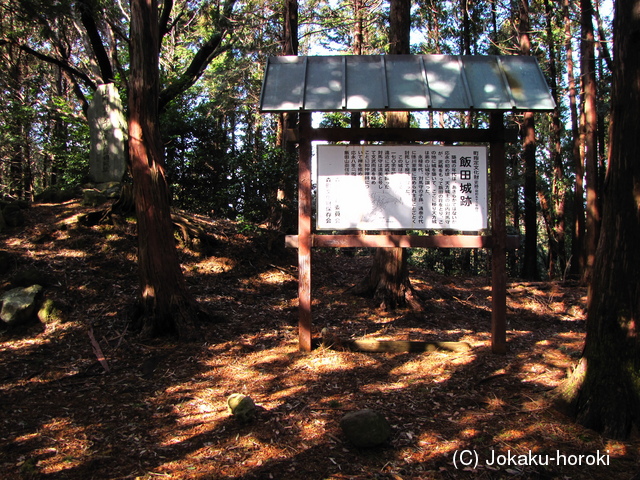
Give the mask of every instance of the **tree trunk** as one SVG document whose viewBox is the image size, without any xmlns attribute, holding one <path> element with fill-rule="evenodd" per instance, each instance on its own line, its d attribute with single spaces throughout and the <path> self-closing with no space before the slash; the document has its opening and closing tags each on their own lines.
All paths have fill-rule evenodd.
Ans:
<svg viewBox="0 0 640 480">
<path fill-rule="evenodd" d="M 353 14 L 355 22 L 352 45 L 352 50 L 354 55 L 362 55 L 363 51 L 364 33 L 364 26 L 363 9 L 362 0 L 353 0 Z"/>
<path fill-rule="evenodd" d="M 138 222 L 139 267 L 141 304 L 142 309 L 141 326 L 143 335 L 150 336 L 173 334 L 183 337 L 190 335 L 191 323 L 196 305 L 189 293 L 179 264 L 172 226 L 169 203 L 169 192 L 165 171 L 158 116 L 159 74 L 158 66 L 159 53 L 157 3 L 153 0 L 131 0 L 131 65 L 129 97 L 129 150 L 134 189 L 134 199 Z"/>
<path fill-rule="evenodd" d="M 471 55 L 471 22 L 469 12 L 469 0 L 461 0 L 461 7 L 463 19 L 462 24 L 461 39 L 461 43 L 460 50 L 462 55 Z"/>
<path fill-rule="evenodd" d="M 581 50 L 581 71 L 583 80 L 585 153 L 586 169 L 586 190 L 587 194 L 585 246 L 586 260 L 585 269 L 583 273 L 583 280 L 588 282 L 593 267 L 600 229 L 600 220 L 597 138 L 596 81 L 595 62 L 595 39 L 592 19 L 593 15 L 593 8 L 590 0 L 581 0 L 581 27 L 582 31 Z"/>
<path fill-rule="evenodd" d="M 570 273 L 575 276 L 581 276 L 584 269 L 584 242 L 585 220 L 583 196 L 584 192 L 583 184 L 584 176 L 584 166 L 580 148 L 581 142 L 578 120 L 577 97 L 573 58 L 571 22 L 569 7 L 569 0 L 563 0 L 563 20 L 565 27 L 565 44 L 568 85 L 568 93 L 570 108 L 572 144 L 571 156 L 572 162 L 575 167 L 575 184 L 573 204 L 574 221 L 572 231 Z"/>
<path fill-rule="evenodd" d="M 536 201 L 537 197 L 536 178 L 536 157 L 535 118 L 533 112 L 525 112 L 521 132 L 523 143 L 524 177 L 524 224 L 525 228 L 524 255 L 522 277 L 537 280 L 539 276 L 537 262 L 537 206 Z M 520 0 L 519 27 L 520 55 L 530 55 L 530 25 L 528 0 Z"/>
<path fill-rule="evenodd" d="M 385 310 L 390 310 L 400 307 L 410 306 L 414 309 L 420 309 L 419 303 L 415 300 L 409 279 L 408 270 L 408 257 L 406 249 L 400 248 L 377 248 L 372 266 L 368 274 L 354 289 L 355 294 L 366 296 L 372 296 L 378 305 Z M 390 54 L 409 54 L 410 18 L 411 1 L 407 0 L 392 0 L 390 14 L 390 31 L 389 36 Z M 386 127 L 409 128 L 409 112 L 388 112 Z"/>
<path fill-rule="evenodd" d="M 291 203 L 295 193 L 295 185 L 289 184 L 283 178 L 275 194 L 268 221 L 270 228 L 275 231 L 288 231 L 295 228 L 295 212 L 286 205 Z M 298 55 L 298 0 L 285 0 L 284 5 L 283 18 L 282 55 Z M 298 121 L 298 115 L 293 112 L 285 112 L 280 115 L 279 130 L 279 144 L 285 156 L 283 162 L 292 162 L 296 157 L 297 149 L 296 144 L 292 139 L 287 137 L 287 132 L 296 128 Z"/>
<path fill-rule="evenodd" d="M 390 5 L 389 52 L 389 54 L 410 54 L 410 35 L 411 19 L 410 15 L 411 7 L 411 0 L 391 0 Z"/>
<path fill-rule="evenodd" d="M 582 424 L 614 438 L 627 438 L 633 425 L 640 426 L 640 336 L 638 331 L 640 318 L 640 277 L 637 273 L 640 269 L 640 174 L 640 125 L 636 113 L 640 107 L 640 36 L 639 0 L 617 0 L 614 21 L 614 57 L 609 166 L 606 178 L 602 228 L 594 263 L 589 292 L 586 341 L 583 356 L 578 367 L 559 390 L 559 403 Z"/>
<path fill-rule="evenodd" d="M 565 216 L 566 194 L 566 177 L 562 161 L 561 125 L 560 110 L 557 106 L 551 115 L 551 130 L 550 143 L 551 163 L 553 174 L 550 196 L 549 209 L 550 217 L 548 278 L 554 278 L 556 271 L 556 263 L 560 270 L 560 274 L 564 274 L 566 267 Z M 547 19 L 547 31 L 549 55 L 549 65 L 552 95 L 557 105 L 561 104 L 558 95 L 558 79 L 556 49 L 553 37 L 554 15 L 550 0 L 545 0 L 545 12 Z"/>
</svg>

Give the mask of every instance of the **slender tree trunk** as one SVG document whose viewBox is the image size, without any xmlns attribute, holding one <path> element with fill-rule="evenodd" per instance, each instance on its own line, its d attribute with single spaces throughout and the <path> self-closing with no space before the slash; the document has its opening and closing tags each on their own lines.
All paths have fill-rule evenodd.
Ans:
<svg viewBox="0 0 640 480">
<path fill-rule="evenodd" d="M 158 65 L 159 57 L 157 2 L 153 0 L 131 0 L 131 71 L 129 81 L 129 150 L 134 189 L 134 199 L 138 222 L 139 267 L 141 304 L 143 311 L 141 322 L 142 334 L 150 336 L 176 334 L 181 337 L 190 336 L 192 327 L 191 321 L 196 308 L 194 300 L 188 293 L 177 255 L 169 204 L 169 191 L 166 177 L 158 117 L 159 73 Z"/>
<path fill-rule="evenodd" d="M 276 191 L 268 222 L 272 229 L 279 231 L 287 231 L 295 227 L 294 212 L 288 207 L 295 193 L 295 185 L 286 184 L 283 179 Z M 282 55 L 297 55 L 299 43 L 298 36 L 298 0 L 285 0 L 283 15 Z M 296 128 L 298 121 L 298 114 L 291 112 L 281 113 L 279 125 L 279 144 L 285 156 L 283 162 L 293 161 L 296 157 L 297 148 L 293 139 L 287 137 L 287 132 Z"/>
<path fill-rule="evenodd" d="M 524 224 L 525 228 L 524 255 L 522 277 L 537 280 L 539 276 L 537 262 L 537 226 L 536 155 L 535 118 L 533 112 L 525 112 L 521 130 L 523 145 L 524 175 Z M 530 55 L 530 25 L 528 0 L 520 0 L 519 40 L 520 44 L 520 55 Z"/>
<path fill-rule="evenodd" d="M 355 22 L 354 29 L 352 49 L 354 55 L 362 55 L 363 51 L 364 31 L 364 22 L 363 7 L 362 0 L 353 0 L 352 4 L 353 8 L 353 13 Z"/>
<path fill-rule="evenodd" d="M 586 259 L 585 270 L 583 274 L 583 280 L 588 282 L 593 267 L 600 229 L 599 183 L 598 166 L 597 133 L 596 82 L 595 59 L 595 39 L 592 19 L 593 11 L 591 0 L 581 0 L 581 27 L 582 31 L 581 50 L 581 70 L 583 79 L 585 152 L 587 205 L 585 247 Z"/>
<path fill-rule="evenodd" d="M 11 73 L 10 77 L 13 82 L 13 91 L 9 99 L 12 109 L 12 113 L 11 118 L 2 119 L 8 123 L 7 128 L 11 140 L 9 158 L 9 173 L 8 194 L 20 199 L 24 199 L 24 171 L 27 159 L 25 154 L 26 150 L 25 136 L 26 122 L 24 113 L 26 98 L 26 88 L 23 84 L 26 67 L 23 65 L 24 61 L 20 52 L 15 52 L 16 55 L 10 69 Z"/>
<path fill-rule="evenodd" d="M 550 196 L 550 192 L 544 192 L 540 190 L 538 193 L 538 198 L 540 205 L 540 209 L 547 234 L 548 240 L 548 245 L 547 266 L 548 270 L 547 274 L 550 279 L 554 277 L 557 255 L 558 248 L 557 241 L 554 230 L 554 216 L 548 196 Z"/>
<path fill-rule="evenodd" d="M 521 232 L 521 215 L 520 192 L 520 181 L 521 176 L 519 156 L 515 155 L 511 155 L 508 160 L 509 165 L 511 169 L 511 173 L 510 177 L 517 180 L 513 185 L 513 193 L 511 197 L 511 210 L 513 217 L 512 227 L 515 232 Z M 507 252 L 508 263 L 510 276 L 515 277 L 520 276 L 520 255 L 517 253 L 521 250 L 512 250 Z"/>
<path fill-rule="evenodd" d="M 606 63 L 608 70 L 611 71 L 613 70 L 613 65 L 609 47 L 603 25 L 602 24 L 602 20 L 600 14 L 600 0 L 595 0 L 595 7 L 594 12 L 597 25 L 598 35 L 598 47 L 600 51 L 600 56 Z"/>
<path fill-rule="evenodd" d="M 601 432 L 610 437 L 623 439 L 629 436 L 633 426 L 640 426 L 640 283 L 640 248 L 640 144 L 640 123 L 637 119 L 637 112 L 640 108 L 640 29 L 640 0 L 619 0 L 615 3 L 614 32 L 614 60 L 611 110 L 609 162 L 604 191 L 605 198 L 601 233 L 594 262 L 589 291 L 586 340 L 582 358 L 576 369 L 559 390 L 558 404 L 585 426 Z"/>
<path fill-rule="evenodd" d="M 569 8 L 569 0 L 563 0 L 562 10 L 565 33 L 565 47 L 567 62 L 568 92 L 571 122 L 571 132 L 572 144 L 571 157 L 575 170 L 575 185 L 573 199 L 573 207 L 574 219 L 572 233 L 570 273 L 575 276 L 581 276 L 585 266 L 584 249 L 585 217 L 584 206 L 584 164 L 582 156 L 580 131 L 579 127 L 577 101 L 577 93 L 574 70 L 571 20 Z"/>
<path fill-rule="evenodd" d="M 463 19 L 462 22 L 461 49 L 460 47 L 461 54 L 466 55 L 471 55 L 471 22 L 469 12 L 469 0 L 461 0 L 461 7 Z"/>
<path fill-rule="evenodd" d="M 551 190 L 550 213 L 550 222 L 549 249 L 548 278 L 554 278 L 557 261 L 561 274 L 565 273 L 566 266 L 565 217 L 566 193 L 566 180 L 562 158 L 561 132 L 562 128 L 559 107 L 558 105 L 551 115 L 551 132 L 550 141 L 551 163 L 553 171 Z M 545 11 L 547 19 L 547 38 L 549 53 L 549 64 L 552 95 L 557 105 L 560 104 L 558 93 L 558 79 L 556 49 L 553 36 L 553 22 L 554 14 L 550 0 L 545 0 Z"/>
</svg>

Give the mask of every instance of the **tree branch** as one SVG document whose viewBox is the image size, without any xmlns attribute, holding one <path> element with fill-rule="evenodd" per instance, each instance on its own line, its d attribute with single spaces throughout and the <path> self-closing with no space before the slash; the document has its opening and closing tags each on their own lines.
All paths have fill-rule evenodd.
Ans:
<svg viewBox="0 0 640 480">
<path fill-rule="evenodd" d="M 26 45 L 17 43 L 7 39 L 0 39 L 0 46 L 7 45 L 13 45 L 26 53 L 46 62 L 57 66 L 66 72 L 82 80 L 87 87 L 95 91 L 97 86 L 86 74 L 73 67 L 66 62 L 57 58 L 39 52 Z"/>
<path fill-rule="evenodd" d="M 87 34 L 101 72 L 102 81 L 105 83 L 110 83 L 115 81 L 113 70 L 108 54 L 101 39 L 100 34 L 93 15 L 93 9 L 87 0 L 82 0 L 78 2 L 81 17 L 81 21 L 85 29 Z"/>
<path fill-rule="evenodd" d="M 159 105 L 161 111 L 167 104 L 194 84 L 200 77 L 212 60 L 225 49 L 220 47 L 225 37 L 233 29 L 229 18 L 231 14 L 236 0 L 226 0 L 223 9 L 222 13 L 218 18 L 216 30 L 211 36 L 200 48 L 196 53 L 191 62 L 184 72 L 179 78 L 162 90 L 160 94 Z"/>
<path fill-rule="evenodd" d="M 173 6 L 173 0 L 164 0 L 162 8 L 161 16 L 159 22 L 159 37 L 162 42 L 162 38 L 168 33 L 169 27 L 168 27 L 170 16 Z"/>
</svg>

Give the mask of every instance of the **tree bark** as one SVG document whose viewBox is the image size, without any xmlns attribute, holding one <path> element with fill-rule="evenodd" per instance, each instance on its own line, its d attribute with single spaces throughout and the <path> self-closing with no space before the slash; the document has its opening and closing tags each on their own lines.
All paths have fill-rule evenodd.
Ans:
<svg viewBox="0 0 640 480">
<path fill-rule="evenodd" d="M 88 37 L 98 65 L 100 70 L 102 83 L 114 83 L 115 77 L 109 56 L 102 41 L 95 19 L 95 10 L 96 6 L 93 2 L 86 0 L 80 0 L 77 5 L 80 11 L 80 18 Z"/>
<path fill-rule="evenodd" d="M 460 50 L 462 55 L 471 55 L 471 46 L 472 42 L 471 37 L 471 22 L 469 12 L 469 0 L 461 0 L 461 7 L 463 19 L 462 23 L 461 40 L 461 46 Z"/>
<path fill-rule="evenodd" d="M 139 257 L 140 297 L 142 312 L 140 324 L 144 336 L 175 334 L 181 337 L 189 337 L 191 330 L 191 322 L 196 305 L 187 290 L 177 255 L 169 204 L 169 190 L 165 173 L 164 161 L 159 126 L 158 102 L 159 94 L 159 40 L 157 3 L 153 0 L 131 0 L 131 65 L 129 99 L 129 150 L 134 189 L 134 200 L 137 214 Z"/>
<path fill-rule="evenodd" d="M 537 212 L 536 157 L 535 117 L 533 112 L 525 112 L 521 130 L 523 145 L 524 177 L 524 225 L 525 229 L 524 252 L 522 275 L 526 279 L 537 280 L 539 276 L 537 262 Z M 530 55 L 530 29 L 529 6 L 528 0 L 520 0 L 519 21 L 520 55 Z"/>
<path fill-rule="evenodd" d="M 601 232 L 595 258 L 589 291 L 586 340 L 582 358 L 577 368 L 559 390 L 558 404 L 575 417 L 579 423 L 614 438 L 627 438 L 633 425 L 640 426 L 640 277 L 637 273 L 640 269 L 640 128 L 636 113 L 640 107 L 640 58 L 637 53 L 640 49 L 640 0 L 619 0 L 615 3 L 614 30 L 614 60 L 609 162 L 604 191 L 605 199 Z"/>
<path fill-rule="evenodd" d="M 391 0 L 390 5 L 389 52 L 389 54 L 410 54 L 410 33 L 411 19 L 410 15 L 411 5 L 411 0 Z"/>
<path fill-rule="evenodd" d="M 280 231 L 288 231 L 295 228 L 295 212 L 286 206 L 291 203 L 295 193 L 295 185 L 288 184 L 283 178 L 274 196 L 268 223 L 273 230 Z M 298 55 L 298 0 L 285 0 L 283 14 L 283 29 L 281 45 L 283 55 Z M 296 128 L 298 121 L 298 115 L 294 112 L 285 112 L 280 115 L 279 124 L 278 143 L 285 155 L 284 162 L 289 162 L 296 158 L 297 148 L 296 143 L 291 139 L 287 137 L 287 132 Z"/>
<path fill-rule="evenodd" d="M 352 4 L 353 8 L 353 14 L 355 22 L 354 29 L 352 45 L 352 51 L 354 55 L 362 55 L 363 51 L 364 33 L 364 27 L 363 8 L 362 0 L 353 0 Z"/>
<path fill-rule="evenodd" d="M 553 278 L 556 273 L 556 266 L 560 268 L 560 273 L 564 274 L 566 267 L 565 216 L 566 194 L 566 177 L 562 161 L 561 125 L 560 110 L 557 106 L 551 116 L 550 148 L 552 172 L 553 172 L 549 205 L 549 250 L 548 277 Z M 560 104 L 558 93 L 558 77 L 556 51 L 553 35 L 554 14 L 550 0 L 545 0 L 545 11 L 547 22 L 547 32 L 549 55 L 549 65 L 552 95 L 557 105 Z"/>
<path fill-rule="evenodd" d="M 571 27 L 572 23 L 569 10 L 569 0 L 563 0 L 562 8 L 565 33 L 565 44 L 568 85 L 568 93 L 570 110 L 572 146 L 571 155 L 572 162 L 575 168 L 575 184 L 573 204 L 574 221 L 572 231 L 571 254 L 570 273 L 575 276 L 581 276 L 584 269 L 584 234 L 585 230 L 584 193 L 584 165 L 581 150 L 581 142 L 578 118 L 576 81 L 575 83 Z"/>
<path fill-rule="evenodd" d="M 593 9 L 591 0 L 580 0 L 582 37 L 581 44 L 581 70 L 583 82 L 584 110 L 584 140 L 586 171 L 586 191 L 587 195 L 585 249 L 586 258 L 585 269 L 583 273 L 583 280 L 588 283 L 593 267 L 600 229 L 599 181 L 598 168 L 597 135 L 596 79 L 595 62 L 595 39 L 593 25 Z"/>
</svg>

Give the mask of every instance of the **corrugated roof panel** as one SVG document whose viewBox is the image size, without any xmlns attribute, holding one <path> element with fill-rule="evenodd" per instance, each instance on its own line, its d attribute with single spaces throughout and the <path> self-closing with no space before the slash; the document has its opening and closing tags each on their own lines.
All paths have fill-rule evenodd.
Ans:
<svg viewBox="0 0 640 480">
<path fill-rule="evenodd" d="M 427 110 L 429 106 L 429 98 L 425 82 L 421 56 L 397 55 L 397 56 L 387 56 L 387 77 L 389 104 L 389 109 L 406 110 Z"/>
<path fill-rule="evenodd" d="M 516 108 L 523 110 L 553 110 L 555 107 L 555 103 L 549 92 L 548 86 L 535 58 L 530 56 L 501 56 L 500 60 L 516 104 Z"/>
<path fill-rule="evenodd" d="M 506 85 L 503 76 L 497 57 L 493 56 L 482 57 L 478 56 L 463 56 L 461 58 L 467 78 L 474 108 L 484 110 L 510 110 L 514 107 Z"/>
<path fill-rule="evenodd" d="M 303 98 L 305 83 L 305 68 L 306 64 L 305 57 L 283 56 L 281 57 L 270 57 L 267 62 L 261 95 L 261 109 L 267 111 L 291 111 L 303 108 Z"/>
<path fill-rule="evenodd" d="M 373 109 L 384 110 L 387 94 L 385 87 L 386 80 L 384 66 L 381 56 L 345 56 L 347 81 L 346 84 L 346 109 L 351 110 L 371 110 Z"/>
<path fill-rule="evenodd" d="M 336 56 L 334 57 L 308 57 L 309 60 L 307 70 L 307 84 L 304 102 L 304 110 L 315 111 L 338 110 L 342 108 L 342 103 L 344 84 L 341 57 Z"/>
<path fill-rule="evenodd" d="M 260 107 L 262 111 L 290 111 L 302 109 L 306 111 L 373 110 L 510 110 L 514 109 L 549 111 L 555 106 L 541 71 L 534 57 L 514 56 L 380 55 L 374 56 L 340 56 L 272 57 L 267 62 Z"/>
<path fill-rule="evenodd" d="M 471 108 L 471 100 L 467 98 L 467 94 L 464 85 L 461 70 L 461 64 L 457 56 L 449 55 L 430 55 L 425 57 L 424 63 L 426 72 L 431 101 L 431 108 L 438 110 L 458 110 Z"/>
</svg>

